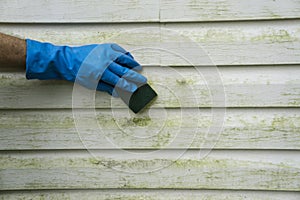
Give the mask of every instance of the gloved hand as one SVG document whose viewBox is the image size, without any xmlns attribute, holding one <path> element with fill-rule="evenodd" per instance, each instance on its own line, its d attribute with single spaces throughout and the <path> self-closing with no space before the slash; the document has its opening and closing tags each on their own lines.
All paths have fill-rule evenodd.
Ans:
<svg viewBox="0 0 300 200">
<path fill-rule="evenodd" d="M 78 83 L 90 89 L 96 89 L 101 91 L 105 91 L 114 96 L 118 96 L 113 87 L 117 87 L 125 91 L 133 92 L 141 85 L 147 82 L 147 79 L 136 71 L 142 68 L 140 64 L 136 62 L 131 54 L 118 45 L 113 43 L 97 44 L 76 47 L 62 46 L 58 46 L 48 43 L 43 43 L 28 39 L 26 41 L 27 47 L 26 54 L 26 79 L 39 79 L 43 80 L 54 79 L 62 79 Z"/>
</svg>

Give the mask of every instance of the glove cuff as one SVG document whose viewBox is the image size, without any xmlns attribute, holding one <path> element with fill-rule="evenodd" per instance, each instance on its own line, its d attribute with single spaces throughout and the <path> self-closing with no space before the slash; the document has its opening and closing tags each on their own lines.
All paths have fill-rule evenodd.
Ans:
<svg viewBox="0 0 300 200">
<path fill-rule="evenodd" d="M 34 40 L 26 39 L 26 78 L 29 79 L 39 79 L 43 80 L 54 79 L 63 79 L 60 75 L 59 71 L 57 68 L 57 61 L 62 59 L 59 59 L 59 52 L 61 47 L 59 47 L 49 43 L 42 43 Z"/>
</svg>

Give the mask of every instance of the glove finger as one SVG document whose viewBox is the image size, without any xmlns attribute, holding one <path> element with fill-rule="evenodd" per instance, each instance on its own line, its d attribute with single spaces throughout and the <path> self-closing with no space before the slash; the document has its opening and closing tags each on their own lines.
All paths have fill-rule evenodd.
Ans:
<svg viewBox="0 0 300 200">
<path fill-rule="evenodd" d="M 119 45 L 115 43 L 111 43 L 111 48 L 116 51 L 123 53 L 124 53 L 133 59 L 135 58 L 130 54 L 132 53 L 130 53 L 123 48 Z"/>
<path fill-rule="evenodd" d="M 139 71 L 142 69 L 142 66 L 136 61 L 128 55 L 124 54 L 122 54 L 116 58 L 115 61 L 117 63 L 120 65 L 124 66 L 130 69 L 133 69 Z"/>
<path fill-rule="evenodd" d="M 110 43 L 111 47 L 114 51 L 117 51 L 122 53 L 126 53 L 127 51 L 119 45 L 115 43 Z"/>
<path fill-rule="evenodd" d="M 102 81 L 113 86 L 115 86 L 129 92 L 133 92 L 137 89 L 137 85 L 131 82 L 129 82 L 125 79 L 120 77 L 112 72 L 108 69 L 106 69 L 103 74 L 101 78 L 101 82 Z"/>
<path fill-rule="evenodd" d="M 118 75 L 119 77 L 124 78 L 127 80 L 133 81 L 137 83 L 146 83 L 147 81 L 146 77 L 145 77 L 137 72 L 129 69 L 125 67 L 123 67 L 118 64 L 113 62 L 109 66 L 110 71 Z"/>
<path fill-rule="evenodd" d="M 106 82 L 100 81 L 97 86 L 97 90 L 100 91 L 104 91 L 108 93 L 114 97 L 118 97 L 118 95 L 116 91 L 114 90 L 113 86 L 110 85 L 105 83 Z"/>
<path fill-rule="evenodd" d="M 126 56 L 127 55 L 133 59 L 134 59 L 134 58 L 130 52 L 126 52 Z"/>
</svg>

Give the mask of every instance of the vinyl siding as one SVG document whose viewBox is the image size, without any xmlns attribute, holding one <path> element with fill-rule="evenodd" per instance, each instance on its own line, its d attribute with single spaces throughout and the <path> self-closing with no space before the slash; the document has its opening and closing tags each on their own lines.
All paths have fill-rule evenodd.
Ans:
<svg viewBox="0 0 300 200">
<path fill-rule="evenodd" d="M 23 71 L 16 71 L 0 66 L 0 199 L 198 199 L 288 199 L 295 200 L 300 198 L 300 18 L 300 0 L 258 0 L 252 1 L 240 0 L 196 0 L 192 1 L 174 0 L 147 1 L 143 0 L 101 1 L 64 0 L 60 1 L 3 0 L 0 4 L 0 31 L 23 38 L 29 38 L 58 44 L 79 45 L 91 43 L 116 42 L 130 50 L 134 56 L 144 67 L 142 72 L 159 95 L 156 101 L 142 113 L 136 115 L 130 112 L 121 100 L 113 98 L 104 93 L 89 91 L 77 106 L 74 91 L 85 90 L 65 81 L 52 81 L 26 80 Z"/>
</svg>

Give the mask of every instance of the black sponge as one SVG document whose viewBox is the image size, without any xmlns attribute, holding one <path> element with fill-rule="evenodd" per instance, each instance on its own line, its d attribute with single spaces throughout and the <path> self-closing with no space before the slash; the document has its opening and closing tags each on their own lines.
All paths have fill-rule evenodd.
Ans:
<svg viewBox="0 0 300 200">
<path fill-rule="evenodd" d="M 148 104 L 157 96 L 156 92 L 147 84 L 143 84 L 145 85 L 139 86 L 139 87 L 136 91 L 132 93 L 116 88 L 118 94 L 121 98 L 129 107 L 134 113 L 138 113 L 140 111 Z"/>
</svg>

